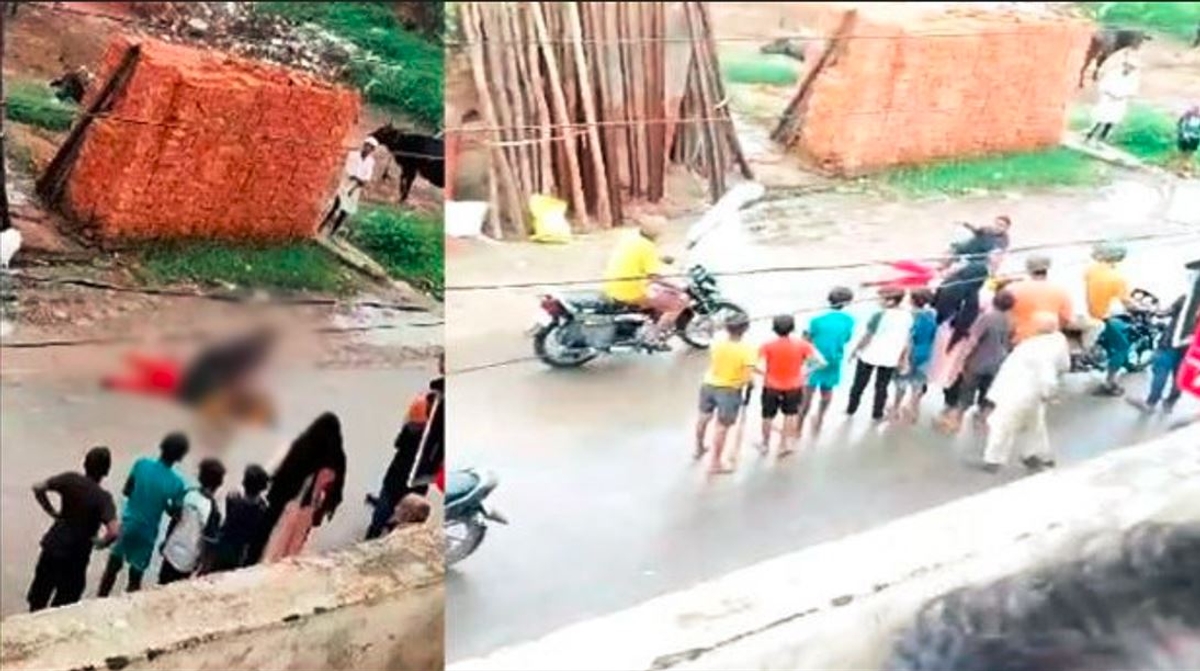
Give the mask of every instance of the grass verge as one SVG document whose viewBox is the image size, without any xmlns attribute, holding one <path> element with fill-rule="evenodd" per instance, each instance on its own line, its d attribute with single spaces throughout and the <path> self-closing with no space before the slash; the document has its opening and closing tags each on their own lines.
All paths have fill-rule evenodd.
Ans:
<svg viewBox="0 0 1200 671">
<path fill-rule="evenodd" d="M 1161 166 L 1170 165 L 1177 155 L 1177 118 L 1167 111 L 1147 105 L 1133 104 L 1122 122 L 1115 127 L 1108 140 L 1110 144 L 1125 151 L 1146 163 Z M 1092 124 L 1090 107 L 1080 106 L 1072 111 L 1070 125 L 1076 132 L 1085 133 Z M 1200 166 L 1200 156 L 1195 156 L 1196 165 Z"/>
<path fill-rule="evenodd" d="M 431 214 L 379 206 L 362 208 L 351 223 L 351 241 L 378 262 L 391 274 L 441 299 L 444 288 L 444 233 L 440 216 Z"/>
<path fill-rule="evenodd" d="M 1084 2 L 1080 3 L 1091 16 L 1104 25 L 1112 27 L 1139 28 L 1167 35 L 1189 43 L 1194 40 L 1197 24 L 1200 20 L 1200 2 Z"/>
<path fill-rule="evenodd" d="M 400 112 L 431 128 L 439 127 L 443 119 L 444 57 L 442 45 L 403 29 L 388 2 L 262 2 L 255 4 L 259 11 L 275 14 L 297 23 L 314 23 L 363 50 L 351 63 L 350 76 L 352 83 L 362 91 L 369 102 Z"/>
<path fill-rule="evenodd" d="M 1055 148 L 1042 151 L 1006 154 L 970 159 L 939 162 L 918 166 L 894 169 L 881 175 L 882 182 L 906 195 L 923 196 L 940 194 L 959 195 L 975 192 L 1061 186 L 1081 186 L 1101 183 L 1106 176 L 1103 165 L 1080 153 L 1064 148 Z"/>
<path fill-rule="evenodd" d="M 799 77 L 799 68 L 796 61 L 787 56 L 754 54 L 733 54 L 721 56 L 721 69 L 723 77 L 727 82 L 737 84 L 762 84 L 776 86 L 790 86 L 795 84 Z"/>
<path fill-rule="evenodd" d="M 78 108 L 72 104 L 63 102 L 57 99 L 53 90 L 48 86 L 39 82 L 25 81 L 14 81 L 5 85 L 6 109 L 6 118 L 14 122 L 25 124 L 57 132 L 69 130 Z"/>
<path fill-rule="evenodd" d="M 260 247 L 217 242 L 164 243 L 147 246 L 138 252 L 143 279 L 158 284 L 194 283 L 211 285 L 225 283 L 238 286 L 293 291 L 309 291 L 325 293 L 345 293 L 353 287 L 353 277 L 336 259 L 314 242 L 303 241 L 280 245 Z"/>
</svg>

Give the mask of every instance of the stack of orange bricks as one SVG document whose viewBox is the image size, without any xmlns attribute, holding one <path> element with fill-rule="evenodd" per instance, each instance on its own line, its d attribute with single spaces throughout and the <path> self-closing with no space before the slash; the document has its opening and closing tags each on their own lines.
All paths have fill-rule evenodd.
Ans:
<svg viewBox="0 0 1200 671">
<path fill-rule="evenodd" d="M 814 26 L 824 35 L 833 34 L 844 12 L 852 6 L 858 8 L 858 19 L 838 58 L 815 79 L 796 147 L 814 163 L 835 174 L 852 175 L 880 168 L 943 159 L 1050 147 L 1060 142 L 1093 26 L 1086 21 L 1055 16 L 965 8 L 931 11 L 919 3 L 824 3 Z"/>
<path fill-rule="evenodd" d="M 199 238 L 270 241 L 311 236 L 331 198 L 346 154 L 356 140 L 349 136 L 360 111 L 359 95 L 303 74 L 218 53 L 151 40 L 138 40 L 142 54 L 128 83 L 108 113 L 92 121 L 68 182 L 63 205 L 77 220 L 93 225 L 104 239 Z M 113 74 L 132 41 L 120 36 L 108 47 L 93 96 Z"/>
</svg>

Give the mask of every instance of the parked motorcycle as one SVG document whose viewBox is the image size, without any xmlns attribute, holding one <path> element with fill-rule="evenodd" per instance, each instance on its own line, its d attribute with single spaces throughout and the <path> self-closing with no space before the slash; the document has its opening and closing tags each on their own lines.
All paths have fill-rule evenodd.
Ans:
<svg viewBox="0 0 1200 671">
<path fill-rule="evenodd" d="M 490 522 L 507 525 L 508 521 L 502 514 L 485 506 L 485 500 L 498 485 L 498 479 L 491 473 L 480 473 L 471 468 L 448 472 L 446 482 L 443 530 L 446 542 L 444 560 L 447 567 L 456 564 L 472 554 L 484 540 Z"/>
<path fill-rule="evenodd" d="M 1125 314 L 1112 317 L 1125 323 L 1129 341 L 1129 350 L 1126 369 L 1130 372 L 1144 371 L 1151 363 L 1155 352 L 1169 325 L 1170 318 L 1162 314 L 1160 300 L 1147 290 L 1137 289 L 1131 292 L 1131 298 L 1139 306 Z M 1101 344 L 1097 343 L 1087 350 L 1081 348 L 1082 333 L 1075 329 L 1063 329 L 1072 345 L 1070 372 L 1106 372 L 1108 356 Z"/>
<path fill-rule="evenodd" d="M 532 331 L 535 354 L 545 363 L 555 368 L 571 368 L 580 366 L 603 354 L 625 351 L 657 351 L 646 341 L 645 334 L 655 318 L 649 311 L 612 301 L 599 291 L 569 291 L 542 296 L 539 321 Z M 708 349 L 720 324 L 734 314 L 746 314 L 745 310 L 722 297 L 715 277 L 702 266 L 694 265 L 688 272 L 688 283 L 685 290 L 690 303 L 675 322 L 673 335 L 677 335 L 689 345 L 698 349 Z"/>
</svg>

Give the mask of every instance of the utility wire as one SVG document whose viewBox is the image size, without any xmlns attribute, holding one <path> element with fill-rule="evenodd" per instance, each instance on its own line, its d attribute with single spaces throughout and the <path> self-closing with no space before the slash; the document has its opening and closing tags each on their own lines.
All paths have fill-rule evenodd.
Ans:
<svg viewBox="0 0 1200 671">
<path fill-rule="evenodd" d="M 459 376 L 527 363 L 531 363 L 541 361 L 535 354 L 530 356 L 519 357 L 460 368 L 448 372 L 449 377 Z M 826 303 L 802 306 L 786 313 L 796 316 L 820 311 L 831 307 Z M 879 299 L 877 295 L 859 296 L 846 304 L 847 306 L 869 304 L 877 304 Z M 748 317 L 750 322 L 760 322 L 773 319 L 784 312 L 776 311 L 767 314 Z M 942 283 L 938 287 L 951 287 L 963 284 L 978 284 L 980 280 L 963 280 Z M 1056 266 L 1075 268 L 1087 266 L 1090 262 L 1084 261 L 1077 261 Z"/>
<path fill-rule="evenodd" d="M 1200 231 L 1138 234 L 1119 237 L 1082 238 L 1060 242 L 1010 247 L 1006 252 L 1018 254 L 1107 242 L 1119 243 L 1166 239 L 1200 239 Z M 445 287 L 445 292 L 484 291 L 563 286 L 596 285 L 611 281 L 636 281 L 645 280 L 644 275 L 615 278 L 597 278 L 573 280 L 533 281 L 496 284 L 453 285 Z M 737 271 L 711 272 L 714 277 L 746 276 L 781 273 L 799 273 L 857 269 L 889 264 L 894 260 L 870 260 L 822 265 L 788 265 Z M 914 258 L 907 260 L 926 261 L 937 261 L 952 255 L 947 253 Z M 664 279 L 684 279 L 688 277 L 687 272 L 660 276 Z M 1168 220 L 1164 223 L 1182 225 L 1186 222 Z"/>
<path fill-rule="evenodd" d="M 657 36 L 649 37 L 586 38 L 579 39 L 563 38 L 550 38 L 542 41 L 535 37 L 519 40 L 485 38 L 478 40 L 452 40 L 444 42 L 447 47 L 458 48 L 481 45 L 516 46 L 524 47 L 545 45 L 571 45 L 576 44 L 608 46 L 662 44 L 692 44 L 698 40 L 690 36 Z M 874 40 L 907 40 L 931 38 L 938 39 L 1020 36 L 1033 34 L 1044 35 L 1044 31 L 1034 30 L 987 30 L 975 32 L 901 32 L 870 34 L 856 34 L 839 37 L 839 41 Z M 832 36 L 795 33 L 788 35 L 756 36 L 712 36 L 712 41 L 718 44 L 735 43 L 757 43 L 761 44 L 782 41 L 807 43 L 829 41 Z M 1105 26 L 1106 29 L 1116 30 L 1121 28 Z"/>
</svg>

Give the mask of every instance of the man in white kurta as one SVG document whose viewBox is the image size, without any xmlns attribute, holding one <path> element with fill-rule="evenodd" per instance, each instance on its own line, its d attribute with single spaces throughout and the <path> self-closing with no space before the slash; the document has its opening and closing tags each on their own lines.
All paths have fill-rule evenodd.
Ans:
<svg viewBox="0 0 1200 671">
<path fill-rule="evenodd" d="M 1090 142 L 1097 140 L 1105 141 L 1114 127 L 1122 121 L 1127 111 L 1130 100 L 1136 95 L 1140 85 L 1136 62 L 1126 57 L 1115 70 L 1111 70 L 1102 77 L 1099 86 L 1098 100 L 1093 110 L 1093 126 L 1086 136 L 1086 140 Z"/>
<path fill-rule="evenodd" d="M 1034 316 L 1035 334 L 1020 342 L 1003 362 L 987 395 L 995 407 L 988 419 L 989 429 L 984 456 L 983 469 L 993 473 L 1008 463 L 1019 439 L 1021 443 L 1022 463 L 1031 470 L 1054 465 L 1046 421 L 1046 405 L 1057 392 L 1060 378 L 1070 367 L 1069 343 L 1059 329 L 1058 314 L 1038 313 Z"/>
<path fill-rule="evenodd" d="M 336 234 L 348 218 L 357 212 L 358 199 L 362 191 L 373 177 L 375 166 L 374 151 L 380 145 L 374 137 L 368 137 L 360 149 L 352 151 L 347 154 L 342 177 L 333 205 L 319 227 L 319 231 L 326 231 L 331 235 Z"/>
</svg>

